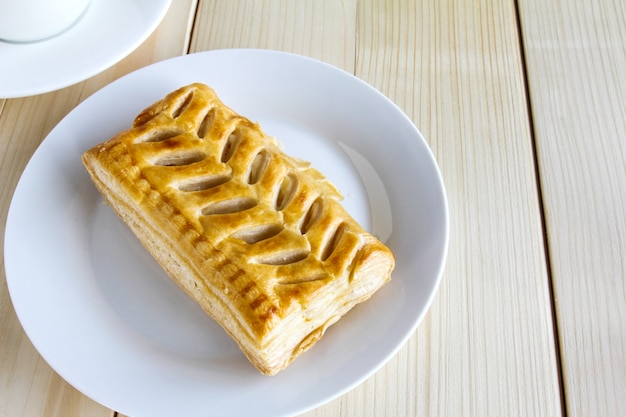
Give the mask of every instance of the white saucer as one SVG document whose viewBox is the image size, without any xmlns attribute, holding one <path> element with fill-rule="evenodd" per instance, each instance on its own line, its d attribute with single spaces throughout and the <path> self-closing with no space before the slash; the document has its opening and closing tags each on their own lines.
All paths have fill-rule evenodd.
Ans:
<svg viewBox="0 0 626 417">
<path fill-rule="evenodd" d="M 152 33 L 163 18 L 172 0 L 92 0 L 83 17 L 71 28 L 59 35 L 43 41 L 28 43 L 13 43 L 0 41 L 0 98 L 14 98 L 39 94 L 63 88 L 86 79 L 106 69 L 119 61 L 135 49 Z"/>
</svg>

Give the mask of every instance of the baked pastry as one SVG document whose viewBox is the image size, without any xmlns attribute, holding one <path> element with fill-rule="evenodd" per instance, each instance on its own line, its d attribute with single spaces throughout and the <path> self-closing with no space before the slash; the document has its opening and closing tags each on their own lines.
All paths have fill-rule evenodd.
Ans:
<svg viewBox="0 0 626 417">
<path fill-rule="evenodd" d="M 139 114 L 131 128 L 83 153 L 83 162 L 94 183 L 112 208 L 127 224 L 174 281 L 229 333 L 252 363 L 264 374 L 272 375 L 283 369 L 322 336 L 326 329 L 357 304 L 367 299 L 389 279 L 394 265 L 394 257 L 389 249 L 361 227 L 341 206 L 339 191 L 307 162 L 285 155 L 274 139 L 266 135 L 257 124 L 239 115 L 222 103 L 213 90 L 203 84 L 192 84 L 171 93 Z"/>
</svg>

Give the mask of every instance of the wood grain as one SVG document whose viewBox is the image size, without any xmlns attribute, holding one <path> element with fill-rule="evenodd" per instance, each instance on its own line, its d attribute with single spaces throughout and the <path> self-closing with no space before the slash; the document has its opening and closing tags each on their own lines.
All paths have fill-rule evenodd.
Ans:
<svg viewBox="0 0 626 417">
<path fill-rule="evenodd" d="M 103 86 L 133 70 L 156 61 L 183 53 L 187 50 L 189 40 L 188 35 L 189 16 L 195 13 L 195 0 L 176 0 L 162 23 L 152 36 L 133 53 L 114 67 L 88 80 L 58 91 L 31 97 L 0 101 L 0 202 L 0 251 L 4 266 L 4 235 L 6 219 L 11 197 L 23 170 L 31 156 L 44 138 L 63 117 L 83 100 Z M 20 417 L 42 416 L 51 417 L 93 416 L 112 416 L 114 412 L 85 397 L 59 377 L 38 354 L 28 339 L 17 319 L 8 294 L 5 274 L 3 266 L 0 273 L 0 416 Z M 163 38 L 167 38 L 166 47 L 160 47 Z"/>
<path fill-rule="evenodd" d="M 214 49 L 235 48 L 254 48 L 271 49 L 306 55 L 329 63 L 352 73 L 354 66 L 356 10 L 357 4 L 356 0 L 324 1 L 308 0 L 294 1 L 286 0 L 244 1 L 215 0 L 202 2 L 196 18 L 196 28 L 192 37 L 191 50 L 195 52 Z"/>
<path fill-rule="evenodd" d="M 244 0 L 234 1 L 220 0 L 201 3 L 196 20 L 196 28 L 192 37 L 191 52 L 227 48 L 253 48 L 272 49 L 309 56 L 331 64 L 350 72 L 354 72 L 357 1 L 322 1 L 308 0 L 297 2 L 286 0 L 275 0 L 250 2 Z M 344 412 L 343 397 L 302 415 L 301 417 L 351 415 L 359 415 Z M 354 395 L 371 395 L 371 389 L 359 386 Z"/>
<path fill-rule="evenodd" d="M 367 383 L 371 386 L 365 408 L 375 410 L 378 403 L 386 404 L 385 415 L 456 415 L 473 416 L 527 415 L 560 416 L 561 409 L 550 303 L 550 291 L 544 252 L 540 205 L 537 196 L 532 140 L 527 111 L 523 69 L 519 45 L 514 2 L 468 1 L 411 2 L 372 0 L 359 2 L 358 40 L 356 74 L 374 85 L 400 105 L 424 133 L 440 164 L 447 187 L 451 214 L 451 243 L 446 273 L 428 320 L 421 325 L 413 339 L 392 362 Z M 345 407 L 356 409 L 362 398 L 348 394 Z M 359 415 L 381 415 L 375 411 Z M 390 386 L 394 389 L 381 390 L 380 386 Z"/>
<path fill-rule="evenodd" d="M 519 3 L 528 71 L 530 94 L 544 201 L 563 367 L 567 416 L 623 416 L 626 406 L 626 153 L 626 4 L 614 0 L 555 2 L 524 0 Z"/>
</svg>

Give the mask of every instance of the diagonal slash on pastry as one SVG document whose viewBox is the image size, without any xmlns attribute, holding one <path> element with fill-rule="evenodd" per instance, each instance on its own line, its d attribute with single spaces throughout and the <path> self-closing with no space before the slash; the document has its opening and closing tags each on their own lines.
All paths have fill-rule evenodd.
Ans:
<svg viewBox="0 0 626 417">
<path fill-rule="evenodd" d="M 329 327 L 356 305 L 371 297 L 390 278 L 395 262 L 392 252 L 357 223 L 341 205 L 339 192 L 322 174 L 304 161 L 285 154 L 274 139 L 266 135 L 259 126 L 223 104 L 212 89 L 196 82 L 175 91 L 138 114 L 131 128 L 83 153 L 83 162 L 94 183 L 106 200 L 175 282 L 230 334 L 246 356 L 263 374 L 274 375 L 315 344 Z"/>
</svg>

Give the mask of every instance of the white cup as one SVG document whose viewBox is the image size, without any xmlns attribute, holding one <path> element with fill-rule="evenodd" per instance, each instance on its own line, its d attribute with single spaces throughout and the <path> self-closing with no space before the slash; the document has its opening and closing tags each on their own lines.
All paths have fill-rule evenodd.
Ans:
<svg viewBox="0 0 626 417">
<path fill-rule="evenodd" d="M 71 27 L 82 15 L 89 4 L 89 0 L 0 0 L 0 40 L 15 42 L 30 42 L 42 40 L 56 35 Z"/>
</svg>

